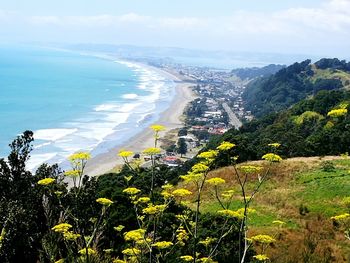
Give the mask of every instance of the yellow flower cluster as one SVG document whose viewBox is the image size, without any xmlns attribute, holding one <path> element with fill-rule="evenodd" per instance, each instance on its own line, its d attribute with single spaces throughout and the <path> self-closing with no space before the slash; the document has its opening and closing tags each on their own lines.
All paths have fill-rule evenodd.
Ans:
<svg viewBox="0 0 350 263">
<path fill-rule="evenodd" d="M 193 182 L 197 182 L 202 179 L 204 175 L 203 173 L 198 173 L 190 172 L 186 175 L 183 175 L 179 177 L 184 180 L 186 183 Z"/>
<path fill-rule="evenodd" d="M 274 148 L 277 148 L 281 146 L 281 144 L 279 143 L 271 143 L 267 145 Z"/>
<path fill-rule="evenodd" d="M 206 247 L 207 247 L 211 244 L 216 241 L 216 238 L 207 237 L 205 240 L 199 241 L 199 244 L 201 244 L 205 246 Z"/>
<path fill-rule="evenodd" d="M 198 261 L 200 262 L 207 263 L 218 263 L 212 259 L 207 257 L 202 257 L 204 258 L 200 258 Z"/>
<path fill-rule="evenodd" d="M 215 177 L 207 180 L 206 181 L 208 184 L 216 186 L 221 184 L 225 184 L 227 182 L 223 179 L 218 177 Z"/>
<path fill-rule="evenodd" d="M 125 249 L 121 252 L 125 255 L 131 256 L 135 256 L 141 254 L 141 250 L 140 250 L 136 248 L 129 248 Z"/>
<path fill-rule="evenodd" d="M 282 159 L 279 155 L 272 153 L 269 153 L 265 154 L 263 157 L 262 155 L 262 159 L 265 159 L 266 161 L 273 162 L 278 162 L 282 161 Z"/>
<path fill-rule="evenodd" d="M 55 232 L 62 233 L 68 232 L 71 227 L 72 229 L 72 225 L 71 225 L 67 223 L 62 223 L 57 225 L 56 224 L 53 228 L 52 226 L 52 230 Z"/>
<path fill-rule="evenodd" d="M 258 235 L 254 236 L 249 239 L 250 240 L 254 242 L 265 244 L 270 244 L 275 242 L 276 240 L 272 237 L 271 236 L 262 234 L 263 235 Z"/>
<path fill-rule="evenodd" d="M 79 152 L 75 153 L 68 157 L 69 161 L 74 162 L 84 160 L 89 160 L 91 157 L 90 153 L 86 152 Z"/>
<path fill-rule="evenodd" d="M 166 206 L 167 205 L 157 205 L 149 204 L 148 207 L 145 208 L 141 211 L 145 214 L 151 215 L 155 215 L 161 213 L 165 210 Z"/>
<path fill-rule="evenodd" d="M 118 225 L 117 227 L 114 227 L 114 231 L 115 230 L 119 232 L 120 232 L 126 227 L 122 225 Z"/>
<path fill-rule="evenodd" d="M 70 240 L 73 241 L 80 237 L 81 236 L 80 234 L 76 234 L 72 232 L 68 231 L 69 232 L 64 232 L 63 235 L 66 240 Z"/>
<path fill-rule="evenodd" d="M 143 153 L 149 155 L 156 155 L 161 153 L 161 149 L 159 148 L 154 147 L 150 147 L 150 148 L 144 150 Z"/>
<path fill-rule="evenodd" d="M 185 256 L 180 256 L 180 260 L 181 259 L 186 262 L 190 262 L 194 260 L 194 258 L 192 256 L 188 255 L 183 255 Z"/>
<path fill-rule="evenodd" d="M 135 202 L 140 203 L 149 203 L 151 201 L 149 197 L 141 197 Z"/>
<path fill-rule="evenodd" d="M 259 254 L 252 257 L 259 261 L 265 261 L 269 260 L 269 257 L 267 255 L 261 254 Z"/>
<path fill-rule="evenodd" d="M 120 157 L 125 158 L 129 157 L 133 155 L 133 152 L 132 151 L 120 150 L 118 154 Z"/>
<path fill-rule="evenodd" d="M 218 155 L 218 151 L 214 150 L 211 150 L 203 152 L 198 155 L 199 158 L 208 159 L 206 160 L 216 159 L 214 158 Z"/>
<path fill-rule="evenodd" d="M 188 234 L 184 228 L 185 227 L 180 226 L 177 230 L 176 233 L 176 237 L 177 241 L 180 246 L 184 246 L 186 241 L 189 239 L 189 235 Z"/>
<path fill-rule="evenodd" d="M 226 190 L 228 191 L 224 191 L 221 195 L 223 198 L 227 199 L 231 199 L 233 196 L 235 192 L 234 190 Z"/>
<path fill-rule="evenodd" d="M 243 214 L 238 212 L 239 211 L 228 210 L 230 209 L 227 209 L 223 210 L 219 210 L 218 213 L 228 217 L 242 219 L 244 218 L 244 215 Z"/>
<path fill-rule="evenodd" d="M 39 185 L 47 185 L 51 184 L 56 180 L 52 178 L 45 178 L 40 180 L 36 183 Z"/>
<path fill-rule="evenodd" d="M 128 232 L 125 233 L 124 236 L 125 241 L 138 241 L 143 239 L 146 232 L 146 230 L 142 229 L 135 229 L 137 230 L 132 230 Z"/>
<path fill-rule="evenodd" d="M 347 115 L 348 110 L 346 109 L 334 109 L 330 111 L 327 114 L 327 116 L 333 117 L 335 118 Z"/>
<path fill-rule="evenodd" d="M 235 146 L 235 144 L 225 141 L 223 141 L 216 149 L 220 151 L 225 151 L 229 150 Z"/>
<path fill-rule="evenodd" d="M 142 191 L 138 189 L 133 187 L 130 187 L 125 189 L 124 188 L 123 193 L 125 193 L 129 195 L 135 195 L 141 192 Z"/>
<path fill-rule="evenodd" d="M 156 132 L 163 131 L 165 130 L 165 126 L 161 125 L 154 124 L 156 125 L 151 125 L 150 128 Z"/>
<path fill-rule="evenodd" d="M 187 196 L 192 194 L 192 192 L 186 189 L 180 188 L 182 189 L 177 189 L 172 192 L 173 195 L 178 197 L 182 197 Z"/>
<path fill-rule="evenodd" d="M 343 214 L 331 217 L 331 219 L 335 221 L 339 221 L 344 220 L 350 217 L 350 214 L 349 213 L 345 213 Z"/>
<path fill-rule="evenodd" d="M 109 206 L 114 203 L 112 202 L 114 201 L 109 200 L 111 199 L 103 198 L 99 198 L 95 201 L 105 206 Z"/>
<path fill-rule="evenodd" d="M 118 259 L 116 259 L 112 261 L 114 262 L 112 263 L 129 263 L 127 261 Z"/>
<path fill-rule="evenodd" d="M 81 172 L 78 170 L 69 170 L 65 172 L 65 176 L 73 177 L 77 177 L 80 176 Z"/>
<path fill-rule="evenodd" d="M 168 241 L 161 241 L 157 242 L 154 242 L 156 243 L 152 244 L 152 246 L 157 248 L 158 249 L 164 249 L 168 248 L 173 245 L 173 243 Z"/>
<path fill-rule="evenodd" d="M 77 252 L 81 255 L 86 255 L 86 251 L 88 254 L 88 255 L 92 255 L 97 253 L 94 249 L 90 248 L 87 249 L 87 252 L 86 250 L 85 248 L 80 250 Z"/>
<path fill-rule="evenodd" d="M 191 169 L 193 173 L 201 173 L 206 172 L 209 168 L 208 166 L 202 163 L 198 163 L 194 165 L 193 165 Z"/>
<path fill-rule="evenodd" d="M 247 174 L 260 172 L 262 169 L 262 167 L 258 166 L 246 165 L 242 165 L 244 166 L 240 166 L 239 168 L 242 172 L 247 173 Z"/>
<path fill-rule="evenodd" d="M 162 186 L 163 192 L 162 190 L 161 194 L 164 198 L 165 199 L 169 199 L 173 197 L 172 193 L 169 192 L 170 190 L 174 188 L 174 186 L 170 184 L 166 184 Z"/>
</svg>

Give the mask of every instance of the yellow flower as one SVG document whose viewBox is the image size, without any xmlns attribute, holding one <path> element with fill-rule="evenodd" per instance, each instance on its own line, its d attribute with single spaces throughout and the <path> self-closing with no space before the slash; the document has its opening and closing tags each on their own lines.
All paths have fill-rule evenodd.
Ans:
<svg viewBox="0 0 350 263">
<path fill-rule="evenodd" d="M 269 260 L 269 257 L 267 255 L 261 254 L 259 254 L 252 257 L 256 259 L 259 261 L 265 261 Z"/>
<path fill-rule="evenodd" d="M 39 185 L 47 185 L 51 184 L 56 180 L 52 178 L 45 178 L 40 180 L 36 183 Z"/>
<path fill-rule="evenodd" d="M 214 150 L 211 150 L 203 152 L 198 155 L 199 158 L 208 159 L 213 159 L 218 155 L 218 151 Z"/>
<path fill-rule="evenodd" d="M 272 237 L 268 235 L 265 235 L 261 234 L 263 235 L 258 235 L 254 236 L 249 239 L 250 240 L 254 242 L 265 244 L 270 244 L 275 242 L 276 240 Z"/>
<path fill-rule="evenodd" d="M 112 202 L 114 201 L 109 200 L 111 199 L 103 198 L 99 198 L 95 201 L 105 206 L 109 206 L 114 203 Z"/>
<path fill-rule="evenodd" d="M 218 213 L 228 217 L 234 218 L 243 219 L 244 215 L 235 211 L 227 209 L 223 210 L 219 210 Z"/>
<path fill-rule="evenodd" d="M 274 148 L 276 148 L 280 147 L 280 145 L 282 144 L 278 143 L 271 143 L 267 145 Z"/>
<path fill-rule="evenodd" d="M 114 262 L 112 263 L 129 263 L 127 261 L 118 259 L 116 259 L 112 261 Z"/>
<path fill-rule="evenodd" d="M 81 172 L 78 170 L 69 170 L 64 173 L 66 177 L 67 176 L 72 177 L 76 177 L 80 176 Z"/>
<path fill-rule="evenodd" d="M 186 183 L 199 181 L 200 180 L 202 179 L 204 175 L 203 173 L 198 173 L 190 172 L 186 175 L 180 176 L 180 178 L 184 180 Z"/>
<path fill-rule="evenodd" d="M 168 184 L 163 185 L 161 188 L 165 190 L 169 190 L 173 188 L 174 186 L 172 184 L 166 183 Z"/>
<path fill-rule="evenodd" d="M 131 195 L 135 195 L 141 192 L 142 191 L 138 189 L 133 187 L 131 187 L 124 189 L 123 192 L 124 193 Z"/>
<path fill-rule="evenodd" d="M 164 211 L 166 207 L 166 205 L 155 205 L 149 204 L 147 208 L 145 208 L 142 210 L 144 214 L 153 215 L 158 214 Z"/>
<path fill-rule="evenodd" d="M 119 232 L 120 232 L 126 227 L 122 225 L 118 225 L 117 227 L 114 227 L 114 231 L 115 230 Z"/>
<path fill-rule="evenodd" d="M 224 192 L 220 195 L 224 198 L 227 199 L 228 199 L 232 198 L 235 192 L 234 190 L 228 190 Z"/>
<path fill-rule="evenodd" d="M 141 254 L 141 250 L 140 250 L 136 248 L 126 248 L 128 249 L 124 249 L 122 252 L 124 255 L 133 256 Z"/>
<path fill-rule="evenodd" d="M 144 150 L 143 153 L 149 155 L 154 155 L 159 154 L 161 153 L 161 149 L 155 147 L 151 147 L 149 148 Z"/>
<path fill-rule="evenodd" d="M 64 259 L 60 259 L 54 262 L 55 263 L 64 263 L 66 261 Z"/>
<path fill-rule="evenodd" d="M 349 213 L 345 213 L 343 214 L 331 217 L 332 220 L 336 221 L 340 221 L 346 219 L 350 217 L 350 214 Z"/>
<path fill-rule="evenodd" d="M 176 230 L 176 237 L 177 241 L 180 246 L 184 246 L 186 241 L 189 239 L 189 236 L 185 229 L 181 226 Z"/>
<path fill-rule="evenodd" d="M 72 228 L 72 225 L 71 225 L 67 223 L 60 223 L 62 224 L 55 225 L 55 226 L 51 228 L 54 232 L 63 233 L 68 232 L 69 229 Z"/>
<path fill-rule="evenodd" d="M 81 236 L 80 234 L 76 234 L 72 232 L 68 232 L 70 231 L 63 233 L 64 238 L 67 240 L 73 240 L 73 241 L 80 237 Z"/>
<path fill-rule="evenodd" d="M 238 167 L 242 172 L 247 173 L 256 173 L 261 171 L 262 169 L 262 167 L 258 166 L 247 165 L 243 165 L 243 166 Z"/>
<path fill-rule="evenodd" d="M 180 256 L 180 260 L 181 259 L 186 262 L 194 261 L 193 260 L 194 258 L 193 257 L 189 255 L 184 255 L 186 256 Z"/>
<path fill-rule="evenodd" d="M 207 180 L 206 181 L 208 184 L 216 186 L 222 184 L 226 183 L 227 182 L 223 179 L 218 177 L 215 177 Z"/>
<path fill-rule="evenodd" d="M 150 198 L 148 197 L 141 197 L 136 201 L 139 203 L 146 203 L 150 202 Z"/>
<path fill-rule="evenodd" d="M 266 161 L 273 162 L 278 162 L 282 161 L 282 159 L 279 155 L 272 153 L 269 153 L 265 154 L 263 157 L 262 155 L 262 159 L 265 159 Z"/>
<path fill-rule="evenodd" d="M 206 172 L 209 168 L 208 166 L 202 163 L 198 163 L 194 165 L 193 165 L 191 169 L 193 173 L 199 173 Z"/>
<path fill-rule="evenodd" d="M 96 251 L 94 249 L 90 248 L 89 247 L 87 252 L 89 256 L 90 255 L 96 254 Z M 85 248 L 80 250 L 77 252 L 81 255 L 86 255 L 86 249 Z"/>
<path fill-rule="evenodd" d="M 152 244 L 152 246 L 157 248 L 160 249 L 164 249 L 168 248 L 174 244 L 172 242 L 164 241 L 160 241 L 158 242 L 154 242 L 156 243 Z"/>
<path fill-rule="evenodd" d="M 286 223 L 280 220 L 276 220 L 271 223 L 279 225 L 281 226 L 285 224 Z"/>
<path fill-rule="evenodd" d="M 89 160 L 91 157 L 90 153 L 86 152 L 78 152 L 76 153 L 75 153 L 68 157 L 68 159 L 72 162 L 74 162 L 84 160 Z"/>
<path fill-rule="evenodd" d="M 136 230 L 132 230 L 128 232 L 125 233 L 124 236 L 125 241 L 135 241 L 142 240 L 144 237 L 146 230 L 142 229 L 138 229 Z"/>
<path fill-rule="evenodd" d="M 218 263 L 212 259 L 207 257 L 202 257 L 204 258 L 200 258 L 199 261 L 199 262 L 208 263 Z"/>
<path fill-rule="evenodd" d="M 211 244 L 216 241 L 216 238 L 212 238 L 208 237 L 204 240 L 200 241 L 199 240 L 199 244 L 201 244 L 205 246 L 206 247 L 207 247 Z"/>
<path fill-rule="evenodd" d="M 330 111 L 327 114 L 327 116 L 333 117 L 335 118 L 347 115 L 347 111 L 348 113 L 347 109 L 334 109 Z"/>
<path fill-rule="evenodd" d="M 132 151 L 120 150 L 118 155 L 121 157 L 125 158 L 129 157 L 133 155 L 133 152 Z"/>
<path fill-rule="evenodd" d="M 165 130 L 165 126 L 161 125 L 153 125 L 149 127 L 156 132 L 162 131 Z"/>
<path fill-rule="evenodd" d="M 234 144 L 229 142 L 223 141 L 216 149 L 220 151 L 226 151 L 234 147 L 236 145 Z"/>
<path fill-rule="evenodd" d="M 186 189 L 181 188 L 183 189 L 178 189 L 173 191 L 172 194 L 175 196 L 182 197 L 187 196 L 192 194 L 192 192 Z"/>
</svg>

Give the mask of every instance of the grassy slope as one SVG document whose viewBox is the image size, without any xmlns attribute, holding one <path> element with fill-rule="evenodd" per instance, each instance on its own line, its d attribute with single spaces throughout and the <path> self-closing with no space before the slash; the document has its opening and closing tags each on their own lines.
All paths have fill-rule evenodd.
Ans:
<svg viewBox="0 0 350 263">
<path fill-rule="evenodd" d="M 346 84 L 350 82 L 350 73 L 340 70 L 336 70 L 326 69 L 324 70 L 320 69 L 316 69 L 314 65 L 313 64 L 313 68 L 312 68 L 315 74 L 314 75 L 311 79 L 311 81 L 315 82 L 318 79 L 340 79 L 345 89 L 346 88 L 350 88 L 350 84 Z"/>
<path fill-rule="evenodd" d="M 292 158 L 275 165 L 271 170 L 271 176 L 268 182 L 264 185 L 251 206 L 258 211 L 250 217 L 251 228 L 250 235 L 258 233 L 280 233 L 281 244 L 272 249 L 269 254 L 273 254 L 273 262 L 350 262 L 350 244 L 344 239 L 342 231 L 333 227 L 330 217 L 341 213 L 348 212 L 342 204 L 342 199 L 350 194 L 350 159 L 335 157 L 313 157 L 309 158 Z M 239 189 L 233 176 L 231 168 L 227 167 L 213 172 L 209 177 L 220 177 L 225 179 L 227 183 L 222 190 L 235 189 L 237 193 L 231 209 L 237 209 L 241 207 Z M 211 213 L 221 209 L 218 203 L 213 196 L 210 189 L 205 189 L 201 212 L 207 212 Z M 331 172 L 323 171 L 322 164 L 325 160 L 329 160 L 335 165 L 335 170 Z M 271 222 L 275 220 L 283 220 L 287 225 L 281 230 Z M 300 215 L 300 206 L 306 207 L 309 212 L 304 215 Z M 257 178 L 252 178 L 248 184 L 252 185 L 256 182 Z M 253 164 L 264 165 L 261 161 Z M 325 261 L 318 261 L 322 257 Z"/>
</svg>

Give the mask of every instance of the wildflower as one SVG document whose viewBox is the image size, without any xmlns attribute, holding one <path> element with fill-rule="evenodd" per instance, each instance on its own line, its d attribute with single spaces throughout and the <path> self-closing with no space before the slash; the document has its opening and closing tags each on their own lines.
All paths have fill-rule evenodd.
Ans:
<svg viewBox="0 0 350 263">
<path fill-rule="evenodd" d="M 278 162 L 282 161 L 282 159 L 279 155 L 271 153 L 269 153 L 265 154 L 263 157 L 262 155 L 262 159 L 265 159 L 266 161 L 273 162 Z"/>
<path fill-rule="evenodd" d="M 68 232 L 70 231 L 63 233 L 63 235 L 66 240 L 70 240 L 74 241 L 75 240 L 81 236 L 80 234 L 76 234 L 72 232 Z"/>
<path fill-rule="evenodd" d="M 180 246 L 184 246 L 186 241 L 189 239 L 189 236 L 185 229 L 181 226 L 176 230 L 176 237 L 177 241 Z"/>
<path fill-rule="evenodd" d="M 123 158 L 127 158 L 133 155 L 133 152 L 132 151 L 120 150 L 118 154 L 119 156 Z"/>
<path fill-rule="evenodd" d="M 267 145 L 274 148 L 277 148 L 281 146 L 281 144 L 279 143 L 271 143 Z"/>
<path fill-rule="evenodd" d="M 45 178 L 40 180 L 36 183 L 39 185 L 45 185 L 43 186 L 51 184 L 56 180 L 52 178 Z"/>
<path fill-rule="evenodd" d="M 68 232 L 69 229 L 72 228 L 72 225 L 71 225 L 67 223 L 60 223 L 62 224 L 55 225 L 55 226 L 51 228 L 54 232 L 63 233 Z"/>
<path fill-rule="evenodd" d="M 198 173 L 190 172 L 186 175 L 180 176 L 180 178 L 184 180 L 187 183 L 191 182 L 195 182 L 201 180 L 204 175 L 203 173 Z"/>
<path fill-rule="evenodd" d="M 125 189 L 124 188 L 123 193 L 125 193 L 129 195 L 135 195 L 141 192 L 142 191 L 138 189 L 133 187 L 130 187 Z"/>
<path fill-rule="evenodd" d="M 243 172 L 248 174 L 249 173 L 256 173 L 261 171 L 262 169 L 262 167 L 258 166 L 246 165 L 242 165 L 244 166 L 240 166 L 239 169 Z"/>
<path fill-rule="evenodd" d="M 187 196 L 192 194 L 192 192 L 186 189 L 181 188 L 183 189 L 178 189 L 173 191 L 172 194 L 175 196 L 182 197 Z"/>
<path fill-rule="evenodd" d="M 136 248 L 126 248 L 128 249 L 124 249 L 122 252 L 124 255 L 133 256 L 141 254 L 141 250 L 140 250 Z"/>
<path fill-rule="evenodd" d="M 185 260 L 183 261 L 187 262 L 193 261 L 194 258 L 193 257 L 189 255 L 184 255 L 186 256 L 180 256 L 180 259 Z"/>
<path fill-rule="evenodd" d="M 199 261 L 199 262 L 208 263 L 218 263 L 212 259 L 207 257 L 202 257 L 204 258 L 200 258 Z"/>
<path fill-rule="evenodd" d="M 235 144 L 225 141 L 223 141 L 216 149 L 220 151 L 225 151 L 229 150 L 235 146 Z"/>
<path fill-rule="evenodd" d="M 116 259 L 112 261 L 114 262 L 112 263 L 127 263 L 127 261 L 118 259 Z"/>
<path fill-rule="evenodd" d="M 276 224 L 280 226 L 281 226 L 285 224 L 286 223 L 280 220 L 276 220 L 271 223 Z"/>
<path fill-rule="evenodd" d="M 216 186 L 222 184 L 226 183 L 227 182 L 223 179 L 218 177 L 215 177 L 207 180 L 206 181 L 208 184 Z"/>
<path fill-rule="evenodd" d="M 198 163 L 191 167 L 192 172 L 197 173 L 201 173 L 206 171 L 210 168 L 208 166 L 202 163 Z"/>
<path fill-rule="evenodd" d="M 139 203 L 146 203 L 150 202 L 150 198 L 148 197 L 141 197 L 136 201 Z"/>
<path fill-rule="evenodd" d="M 218 213 L 228 217 L 242 219 L 244 218 L 244 215 L 241 214 L 236 211 L 231 210 L 227 209 L 223 210 L 219 210 Z"/>
<path fill-rule="evenodd" d="M 324 125 L 324 129 L 328 130 L 334 127 L 334 123 L 331 121 L 329 121 Z"/>
<path fill-rule="evenodd" d="M 232 198 L 234 194 L 235 191 L 233 190 L 228 190 L 224 192 L 220 195 L 224 198 L 227 199 L 228 199 Z"/>
<path fill-rule="evenodd" d="M 350 214 L 349 213 L 345 213 L 343 214 L 331 217 L 332 220 L 336 221 L 340 221 L 346 219 L 350 217 Z"/>
<path fill-rule="evenodd" d="M 104 206 L 109 206 L 114 203 L 112 202 L 114 201 L 109 200 L 111 199 L 103 198 L 99 198 L 95 201 L 103 205 Z"/>
<path fill-rule="evenodd" d="M 137 230 L 132 230 L 128 232 L 125 233 L 124 236 L 125 241 L 137 241 L 143 239 L 145 234 L 146 230 L 142 229 L 135 229 Z"/>
<path fill-rule="evenodd" d="M 265 261 L 269 260 L 269 257 L 267 255 L 261 254 L 259 254 L 252 257 L 259 261 Z"/>
<path fill-rule="evenodd" d="M 350 197 L 345 197 L 344 199 L 343 197 L 342 204 L 348 207 L 350 206 Z"/>
<path fill-rule="evenodd" d="M 72 177 L 76 177 L 80 176 L 81 172 L 78 170 L 69 170 L 64 173 L 66 175 L 64 176 Z"/>
<path fill-rule="evenodd" d="M 122 225 L 118 225 L 117 227 L 114 227 L 114 231 L 115 230 L 119 232 L 120 232 L 126 227 Z"/>
<path fill-rule="evenodd" d="M 254 236 L 249 239 L 250 240 L 254 242 L 265 244 L 270 244 L 275 242 L 276 240 L 272 237 L 268 235 L 265 235 L 261 234 L 263 235 L 258 235 Z"/>
<path fill-rule="evenodd" d="M 199 244 L 201 244 L 205 246 L 206 247 L 207 247 L 211 244 L 216 241 L 216 238 L 212 238 L 208 237 L 204 240 L 200 241 L 199 240 Z"/>
<path fill-rule="evenodd" d="M 150 147 L 150 148 L 144 150 L 143 153 L 149 155 L 154 155 L 159 154 L 161 153 L 161 149 L 159 148 L 154 147 Z"/>
<path fill-rule="evenodd" d="M 87 252 L 86 249 L 85 248 L 80 250 L 77 252 L 81 255 L 86 255 L 86 251 L 88 254 L 88 255 L 92 255 L 97 253 L 96 252 L 94 249 L 90 248 L 87 249 Z"/>
<path fill-rule="evenodd" d="M 165 130 L 165 126 L 161 125 L 153 125 L 149 127 L 156 132 L 162 131 Z"/>
<path fill-rule="evenodd" d="M 199 158 L 208 159 L 213 159 L 218 155 L 218 151 L 214 150 L 211 150 L 203 152 L 198 155 Z"/>
<path fill-rule="evenodd" d="M 158 214 L 164 211 L 166 207 L 166 205 L 155 205 L 149 204 L 147 208 L 145 208 L 142 210 L 144 214 L 153 215 Z"/>
<path fill-rule="evenodd" d="M 89 160 L 91 157 L 90 153 L 86 152 L 78 152 L 73 154 L 68 158 L 71 162 L 75 162 L 85 160 Z"/>
<path fill-rule="evenodd" d="M 157 248 L 160 249 L 164 249 L 168 248 L 174 244 L 172 242 L 164 241 L 160 241 L 158 242 L 154 242 L 156 243 L 152 244 L 152 246 Z"/>
<path fill-rule="evenodd" d="M 168 184 L 163 185 L 161 188 L 165 190 L 169 190 L 173 188 L 174 186 L 173 185 L 168 183 Z"/>
<path fill-rule="evenodd" d="M 334 109 L 330 111 L 327 114 L 327 116 L 333 117 L 335 118 L 347 115 L 347 111 L 348 113 L 347 109 Z"/>
</svg>

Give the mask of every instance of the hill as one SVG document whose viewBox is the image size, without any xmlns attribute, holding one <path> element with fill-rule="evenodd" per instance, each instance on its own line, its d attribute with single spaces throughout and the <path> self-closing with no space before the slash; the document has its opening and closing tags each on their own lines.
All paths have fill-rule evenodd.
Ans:
<svg viewBox="0 0 350 263">
<path fill-rule="evenodd" d="M 319 90 L 334 90 L 349 86 L 350 82 L 350 62 L 342 61 L 335 59 L 322 59 L 312 65 L 310 60 L 306 60 L 302 62 L 294 64 L 280 70 L 273 75 L 266 77 L 259 78 L 249 83 L 242 96 L 244 101 L 245 108 L 253 113 L 256 117 L 260 117 L 270 113 L 279 111 L 287 108 L 301 100 L 311 95 L 315 95 Z"/>
<path fill-rule="evenodd" d="M 242 68 L 234 69 L 230 72 L 240 78 L 241 80 L 252 79 L 259 77 L 263 77 L 272 75 L 273 74 L 286 67 L 285 65 L 272 64 L 262 67 Z"/>
</svg>

